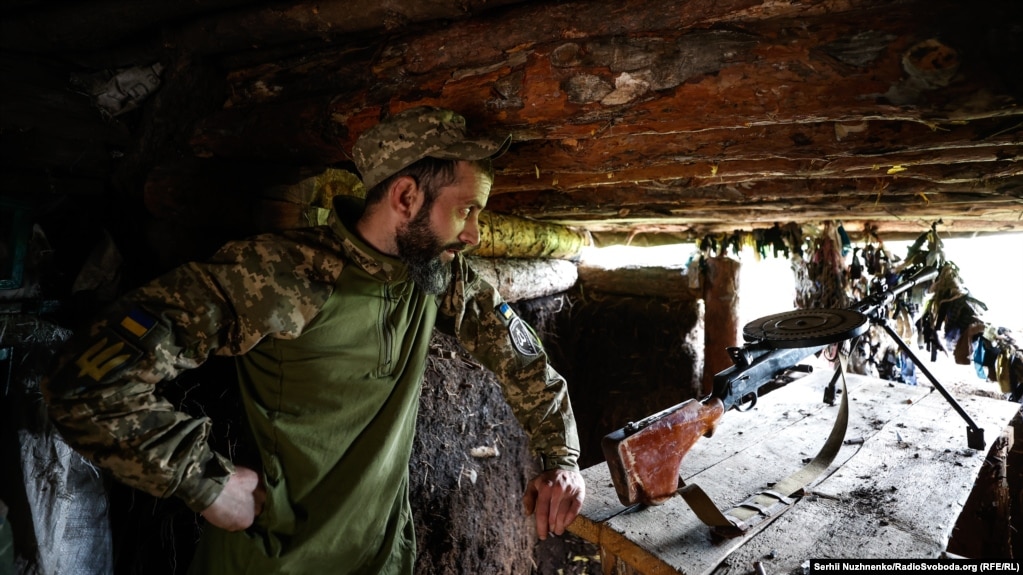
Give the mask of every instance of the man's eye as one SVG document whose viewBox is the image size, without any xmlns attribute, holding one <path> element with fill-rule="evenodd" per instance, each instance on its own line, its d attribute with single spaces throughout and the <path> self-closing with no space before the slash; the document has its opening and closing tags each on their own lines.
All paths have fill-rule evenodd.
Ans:
<svg viewBox="0 0 1023 575">
<path fill-rule="evenodd" d="M 471 213 L 472 212 L 471 208 L 463 208 L 460 212 L 462 219 L 467 219 Z"/>
</svg>

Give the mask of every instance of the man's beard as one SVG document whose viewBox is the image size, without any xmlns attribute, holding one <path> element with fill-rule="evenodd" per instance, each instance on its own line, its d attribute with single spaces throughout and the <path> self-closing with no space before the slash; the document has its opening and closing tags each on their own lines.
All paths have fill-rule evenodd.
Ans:
<svg viewBox="0 0 1023 575">
<path fill-rule="evenodd" d="M 403 229 L 399 230 L 396 239 L 398 250 L 398 257 L 406 264 L 410 278 L 422 289 L 429 294 L 438 295 L 446 291 L 452 278 L 452 274 L 450 264 L 445 264 L 440 257 L 443 252 L 449 249 L 462 249 L 466 246 L 462 243 L 444 245 L 430 228 L 429 220 L 429 206 L 423 206 L 420 211 Z"/>
</svg>

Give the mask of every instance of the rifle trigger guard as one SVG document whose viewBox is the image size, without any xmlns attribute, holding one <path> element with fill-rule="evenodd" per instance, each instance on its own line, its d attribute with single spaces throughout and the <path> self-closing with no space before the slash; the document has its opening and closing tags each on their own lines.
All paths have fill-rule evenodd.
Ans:
<svg viewBox="0 0 1023 575">
<path fill-rule="evenodd" d="M 735 410 L 742 412 L 748 411 L 754 408 L 758 400 L 758 394 L 755 390 L 742 397 L 740 401 L 735 406 Z"/>
</svg>

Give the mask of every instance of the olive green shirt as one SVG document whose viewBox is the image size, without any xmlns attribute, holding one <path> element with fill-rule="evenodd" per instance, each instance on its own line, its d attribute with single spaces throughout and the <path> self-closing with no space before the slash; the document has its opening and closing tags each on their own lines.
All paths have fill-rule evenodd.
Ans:
<svg viewBox="0 0 1023 575">
<path fill-rule="evenodd" d="M 234 533 L 206 528 L 192 570 L 199 573 L 411 573 L 415 558 L 415 542 L 408 496 L 408 469 L 426 355 L 433 326 L 456 336 L 464 347 L 497 375 L 507 400 L 546 468 L 577 469 L 578 441 L 565 381 L 551 368 L 537 336 L 459 256 L 452 264 L 454 280 L 443 296 L 426 295 L 407 276 L 404 264 L 367 246 L 335 217 L 328 225 L 228 244 L 208 262 L 187 264 L 129 294 L 75 343 L 45 387 L 51 415 L 67 442 L 124 482 L 157 496 L 178 496 L 195 511 L 207 508 L 217 496 L 234 466 L 207 445 L 210 420 L 182 413 L 159 395 L 158 384 L 202 363 L 211 354 L 236 356 L 245 418 L 259 454 L 268 497 L 263 511 L 250 530 Z"/>
</svg>

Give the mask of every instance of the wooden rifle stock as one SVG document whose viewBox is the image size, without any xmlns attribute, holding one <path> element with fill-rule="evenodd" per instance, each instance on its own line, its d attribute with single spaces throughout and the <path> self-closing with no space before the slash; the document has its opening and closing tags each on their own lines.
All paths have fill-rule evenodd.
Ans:
<svg viewBox="0 0 1023 575">
<path fill-rule="evenodd" d="M 700 400 L 692 399 L 628 425 L 602 438 L 602 447 L 616 491 L 622 504 L 627 506 L 636 504 L 659 505 L 669 499 L 677 492 L 682 460 L 693 444 L 703 436 L 710 437 L 724 412 L 724 404 L 716 396 Z"/>
</svg>

